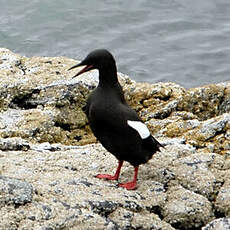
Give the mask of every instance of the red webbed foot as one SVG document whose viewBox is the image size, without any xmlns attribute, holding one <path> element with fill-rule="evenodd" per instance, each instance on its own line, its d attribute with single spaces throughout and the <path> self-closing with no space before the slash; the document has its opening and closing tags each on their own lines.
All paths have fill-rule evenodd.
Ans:
<svg viewBox="0 0 230 230">
<path fill-rule="evenodd" d="M 134 168 L 134 176 L 133 181 L 128 182 L 126 183 L 121 183 L 117 185 L 120 187 L 122 187 L 127 189 L 128 190 L 132 190 L 136 189 L 137 185 L 137 180 L 138 170 L 138 166 Z"/>
<path fill-rule="evenodd" d="M 138 187 L 135 185 L 137 185 L 136 181 L 130 181 L 132 182 L 122 183 L 118 184 L 119 187 L 122 187 L 128 190 L 134 190 Z"/>
<path fill-rule="evenodd" d="M 97 177 L 96 178 L 104 179 L 109 180 L 118 180 L 118 176 L 116 175 L 103 174 L 99 174 L 95 176 Z"/>
<path fill-rule="evenodd" d="M 111 180 L 118 180 L 120 173 L 121 168 L 123 163 L 123 161 L 119 161 L 119 163 L 115 174 L 114 175 L 104 174 L 100 174 L 96 175 L 96 178 Z"/>
</svg>

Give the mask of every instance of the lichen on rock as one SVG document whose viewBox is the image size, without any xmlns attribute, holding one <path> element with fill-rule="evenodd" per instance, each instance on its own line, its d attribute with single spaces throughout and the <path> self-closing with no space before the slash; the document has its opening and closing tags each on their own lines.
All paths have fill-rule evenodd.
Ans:
<svg viewBox="0 0 230 230">
<path fill-rule="evenodd" d="M 100 180 L 93 176 L 100 172 L 113 171 L 117 163 L 116 159 L 103 148 L 92 134 L 84 112 L 84 108 L 88 95 L 98 84 L 97 71 L 92 71 L 72 79 L 74 73 L 67 70 L 77 61 L 64 57 L 24 57 L 0 47 L 0 174 L 0 229 L 145 229 L 180 230 L 224 228 L 229 226 L 230 159 L 230 95 L 230 82 L 209 85 L 187 90 L 176 83 L 138 83 L 121 73 L 117 73 L 128 104 L 137 111 L 153 135 L 165 146 L 146 165 L 141 165 L 137 191 L 128 191 L 117 187 L 117 182 Z M 133 169 L 128 163 L 122 169 L 120 180 L 127 180 L 133 176 Z"/>
</svg>

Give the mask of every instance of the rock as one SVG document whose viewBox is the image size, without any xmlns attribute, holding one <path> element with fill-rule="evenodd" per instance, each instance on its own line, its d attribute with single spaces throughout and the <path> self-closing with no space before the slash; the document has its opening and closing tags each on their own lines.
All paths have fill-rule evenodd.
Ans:
<svg viewBox="0 0 230 230">
<path fill-rule="evenodd" d="M 178 102 L 178 110 L 191 112 L 199 117 L 200 120 L 206 120 L 212 117 L 219 115 L 223 113 L 223 111 L 220 111 L 219 108 L 225 100 L 227 87 L 228 89 L 229 87 L 229 83 L 225 83 L 227 84 L 211 84 L 207 86 L 200 87 L 193 89 L 189 89 L 181 99 L 179 104 Z"/>
<path fill-rule="evenodd" d="M 15 137 L 16 138 L 0 138 L 0 150 L 23 150 L 25 151 L 29 149 L 30 147 L 29 143 L 26 141 L 24 139 Z"/>
<path fill-rule="evenodd" d="M 204 230 L 226 230 L 230 229 L 230 218 L 218 218 L 220 219 L 216 219 L 211 222 L 201 229 Z"/>
<path fill-rule="evenodd" d="M 128 226 L 135 228 L 141 228 L 145 226 L 150 229 L 152 228 L 161 229 L 175 229 L 160 219 L 162 207 L 166 204 L 166 191 L 162 183 L 154 180 L 150 177 L 145 177 L 148 175 L 149 167 L 145 166 L 141 174 L 146 179 L 139 186 L 140 190 L 130 191 L 117 187 L 117 182 L 100 180 L 94 177 L 99 171 L 113 171 L 117 163 L 113 156 L 105 151 L 100 144 L 76 147 L 53 144 L 37 144 L 29 143 L 30 148 L 26 151 L 1 151 L 1 164 L 2 174 L 13 177 L 17 177 L 20 181 L 25 179 L 34 189 L 33 199 L 25 206 L 20 205 L 17 209 L 10 203 L 0 208 L 0 228 L 6 229 L 10 226 L 19 226 L 19 228 L 41 229 L 50 228 L 73 228 L 78 225 L 78 229 L 90 228 L 91 229 L 122 229 Z M 133 169 L 126 163 L 122 171 L 121 180 L 129 179 L 132 175 Z"/>
<path fill-rule="evenodd" d="M 69 67 L 75 64 L 75 60 L 62 57 L 23 57 L 3 48 L 0 51 L 0 74 L 1 78 L 0 89 L 0 138 L 7 138 L 20 137 L 28 141 L 39 143 L 47 142 L 52 143 L 61 143 L 67 145 L 83 145 L 89 143 L 95 143 L 96 141 L 90 130 L 84 111 L 86 99 L 91 91 L 98 84 L 97 71 L 91 71 L 73 79 L 74 71 L 68 71 Z M 153 135 L 157 137 L 182 138 L 188 144 L 206 151 L 224 154 L 230 150 L 229 138 L 230 134 L 228 113 L 230 109 L 229 97 L 230 83 L 213 84 L 188 90 L 174 83 L 159 83 L 155 84 L 143 83 L 138 83 L 132 80 L 124 74 L 119 73 L 119 79 L 123 87 L 125 96 L 128 102 L 139 114 L 141 118 L 145 121 Z"/>
<path fill-rule="evenodd" d="M 72 78 L 73 73 L 67 70 L 71 65 L 75 64 L 75 61 L 64 57 L 57 58 L 45 57 L 36 57 L 28 58 L 17 55 L 6 49 L 0 49 L 0 57 L 3 61 L 0 70 L 1 79 L 0 90 L 0 137 L 6 138 L 11 137 L 21 137 L 30 141 L 39 142 L 44 142 L 70 144 L 78 144 L 78 145 L 95 142 L 95 139 L 90 130 L 83 109 L 85 105 L 86 99 L 89 93 L 98 83 L 97 72 L 95 71 L 88 73 L 73 79 Z M 120 74 L 121 82 L 131 82 L 124 74 Z"/>
<path fill-rule="evenodd" d="M 119 205 L 119 203 L 117 203 L 110 201 L 104 200 L 106 201 L 89 201 L 89 205 L 91 206 L 91 209 L 93 212 L 106 217 L 111 213 L 115 211 Z"/>
<path fill-rule="evenodd" d="M 86 97 L 90 91 L 94 88 L 97 83 L 95 72 L 89 73 L 82 83 L 82 78 L 71 79 L 71 73 L 67 71 L 68 67 L 74 63 L 73 60 L 65 58 L 43 58 L 35 57 L 31 58 L 21 57 L 3 48 L 0 53 L 0 59 L 4 60 L 0 72 L 1 77 L 0 94 L 0 109 L 2 109 L 0 127 L 0 136 L 4 137 L 22 137 L 28 140 L 32 140 L 36 142 L 42 142 L 47 141 L 52 143 L 57 142 L 68 143 L 73 142 L 80 143 L 84 143 L 83 136 L 93 137 L 89 134 L 85 116 L 82 107 L 84 106 Z"/>
<path fill-rule="evenodd" d="M 118 74 L 127 102 L 137 111 L 152 133 L 164 146 L 147 164 L 141 165 L 137 191 L 128 191 L 117 187 L 117 182 L 100 180 L 94 177 L 97 173 L 114 171 L 118 161 L 98 144 L 90 129 L 84 111 L 87 96 L 98 84 L 97 71 L 92 71 L 73 79 L 74 71 L 68 71 L 69 67 L 76 64 L 75 60 L 64 57 L 23 57 L 4 48 L 0 48 L 0 165 L 0 229 L 117 229 L 145 229 L 186 230 L 227 226 L 228 219 L 222 218 L 230 215 L 229 193 L 230 147 L 230 82 L 213 84 L 188 90 L 174 83 L 137 83 L 124 74 Z M 133 175 L 133 167 L 126 163 L 123 167 L 119 182 L 131 179 Z"/>
<path fill-rule="evenodd" d="M 229 138 L 227 134 L 226 134 L 229 129 L 230 125 L 230 115 L 227 113 L 221 115 L 214 118 L 209 119 L 203 122 L 198 126 L 184 134 L 183 135 L 188 142 L 189 143 L 193 143 L 193 145 L 199 146 L 203 148 L 206 147 L 206 150 L 210 152 L 215 152 L 224 154 L 225 153 L 230 150 L 229 142 Z"/>
<path fill-rule="evenodd" d="M 230 180 L 227 180 L 223 185 L 219 191 L 218 195 L 217 195 L 215 204 L 217 212 L 218 213 L 221 215 L 228 216 L 230 215 Z"/>
<path fill-rule="evenodd" d="M 215 188 L 218 184 L 214 174 L 209 170 L 209 165 L 214 161 L 215 155 L 215 154 L 198 153 L 191 155 L 175 160 L 173 164 L 174 166 L 172 170 L 174 173 L 175 177 L 182 186 L 196 193 L 200 194 L 204 196 L 209 200 L 213 200 L 216 194 L 215 193 Z"/>
<path fill-rule="evenodd" d="M 158 216 L 153 213 L 146 212 L 140 213 L 132 212 L 122 209 L 117 209 L 109 218 L 115 223 L 119 223 L 119 225 L 117 225 L 117 229 L 156 229 L 169 230 L 173 230 L 175 229 L 166 222 L 161 220 Z"/>
<path fill-rule="evenodd" d="M 0 170 L 3 178 L 24 182 L 30 185 L 33 190 L 28 190 L 32 196 L 27 201 L 18 198 L 14 200 L 15 194 L 10 194 L 5 185 L 0 209 L 0 229 L 8 229 L 12 226 L 20 229 L 24 228 L 33 229 L 55 229 L 60 228 L 97 229 L 163 229 L 167 230 L 180 229 L 186 230 L 193 229 L 200 229 L 220 215 L 229 215 L 229 206 L 227 198 L 228 178 L 230 165 L 224 156 L 212 153 L 199 152 L 193 147 L 178 140 L 174 140 L 160 152 L 156 153 L 148 163 L 140 166 L 140 171 L 137 190 L 131 192 L 116 186 L 118 182 L 102 180 L 93 177 L 98 173 L 111 173 L 116 169 L 117 161 L 110 153 L 106 152 L 100 144 L 94 144 L 82 146 L 68 146 L 60 144 L 36 143 L 26 142 L 29 146 L 28 150 L 6 151 L 0 151 Z M 133 175 L 133 167 L 125 163 L 122 170 L 119 182 L 130 180 Z M 168 138 L 162 139 L 162 143 L 168 143 Z M 25 195 L 26 190 L 20 190 L 20 194 Z M 8 142 L 15 141 L 9 138 Z M 14 201 L 18 202 L 17 206 Z"/>
<path fill-rule="evenodd" d="M 202 227 L 206 223 L 211 220 L 214 216 L 211 203 L 209 202 L 207 198 L 185 189 L 179 186 L 180 187 L 173 187 L 168 193 L 168 201 L 166 205 L 163 209 L 164 220 L 170 224 L 177 229 L 193 229 Z"/>
<path fill-rule="evenodd" d="M 3 204 L 8 204 L 23 205 L 29 202 L 32 202 L 33 193 L 33 189 L 32 185 L 24 181 L 18 179 L 5 177 L 6 176 L 0 176 L 0 207 L 2 207 L 5 205 Z"/>
<path fill-rule="evenodd" d="M 170 138 L 177 138 L 184 139 L 184 142 L 189 144 L 197 148 L 204 150 L 208 152 L 214 152 L 218 153 L 223 154 L 227 153 L 230 149 L 230 139 L 229 135 L 230 131 L 229 132 L 230 122 L 229 115 L 230 114 L 226 113 L 204 121 L 200 121 L 196 119 L 190 120 L 184 120 L 182 117 L 174 116 L 175 114 L 161 121 L 155 119 L 151 119 L 146 122 L 152 133 L 157 137 L 166 136 Z"/>
<path fill-rule="evenodd" d="M 152 118 L 162 119 L 168 117 L 172 112 L 176 110 L 177 104 L 179 102 L 179 98 L 184 94 L 185 90 L 184 88 L 176 84 L 172 83 L 161 83 L 153 84 L 143 83 L 139 83 L 131 82 L 133 83 L 124 86 L 125 96 L 130 105 L 136 109 L 140 113 L 142 118 L 146 121 Z"/>
</svg>

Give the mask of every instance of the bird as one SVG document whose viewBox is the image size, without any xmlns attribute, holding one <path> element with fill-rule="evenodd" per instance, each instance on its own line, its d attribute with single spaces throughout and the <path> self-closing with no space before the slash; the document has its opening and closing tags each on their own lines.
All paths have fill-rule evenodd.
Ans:
<svg viewBox="0 0 230 230">
<path fill-rule="evenodd" d="M 133 180 L 123 183 L 119 183 L 118 186 L 129 190 L 133 190 L 137 188 L 137 182 L 139 165 L 143 164 L 152 158 L 153 154 L 160 150 L 160 147 L 163 147 L 151 134 L 148 128 L 138 115 L 136 111 L 129 106 L 124 97 L 123 90 L 118 80 L 116 62 L 112 54 L 107 49 L 96 49 L 88 54 L 85 59 L 78 64 L 72 66 L 69 70 L 79 67 L 84 67 L 72 78 L 74 78 L 86 72 L 96 69 L 99 71 L 99 82 L 97 87 L 92 91 L 87 100 L 84 111 L 88 119 L 90 128 L 97 139 L 107 151 L 114 155 L 118 160 L 118 166 L 114 175 L 106 174 L 100 174 L 96 175 L 97 178 L 111 180 L 118 180 L 120 175 L 121 168 L 124 161 L 129 162 L 134 168 L 134 175 Z"/>
</svg>

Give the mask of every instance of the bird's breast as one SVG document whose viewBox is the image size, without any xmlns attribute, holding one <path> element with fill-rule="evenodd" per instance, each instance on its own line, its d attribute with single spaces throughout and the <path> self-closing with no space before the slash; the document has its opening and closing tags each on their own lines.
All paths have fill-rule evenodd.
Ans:
<svg viewBox="0 0 230 230">
<path fill-rule="evenodd" d="M 99 121 L 103 120 L 107 120 L 107 118 L 113 119 L 117 114 L 119 110 L 120 104 L 121 102 L 114 96 L 112 92 L 106 90 L 102 90 L 99 88 L 98 88 L 94 91 L 93 91 L 89 98 L 87 102 L 88 110 L 88 119 L 92 121 L 98 120 Z"/>
<path fill-rule="evenodd" d="M 91 123 L 99 123 L 103 122 L 107 123 L 108 121 L 113 120 L 114 122 L 114 118 L 116 121 L 116 112 L 113 105 L 108 103 L 106 104 L 101 103 L 103 104 L 92 103 L 89 107 L 89 111 L 88 118 Z"/>
</svg>

